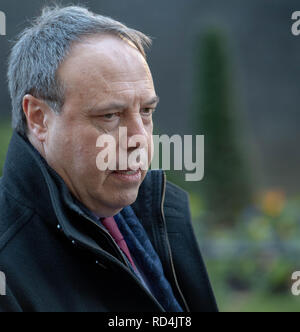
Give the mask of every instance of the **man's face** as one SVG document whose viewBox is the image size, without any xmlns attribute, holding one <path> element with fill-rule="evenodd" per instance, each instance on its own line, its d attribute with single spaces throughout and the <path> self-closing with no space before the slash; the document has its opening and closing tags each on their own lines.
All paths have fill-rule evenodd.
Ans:
<svg viewBox="0 0 300 332">
<path fill-rule="evenodd" d="M 101 217 L 112 216 L 119 212 L 122 208 L 131 204 L 136 200 L 139 187 L 144 179 L 147 171 L 142 169 L 139 174 L 130 178 L 122 176 L 110 170 L 100 171 L 96 165 L 96 159 L 101 149 L 96 147 L 97 138 L 104 133 L 114 136 L 116 143 L 117 168 L 119 150 L 126 142 L 119 142 L 119 127 L 126 127 L 128 140 L 135 135 L 143 135 L 148 146 L 148 167 L 151 161 L 152 134 L 153 130 L 152 113 L 156 106 L 156 95 L 151 74 L 148 66 L 139 51 L 122 39 L 115 36 L 106 35 L 89 38 L 73 47 L 69 56 L 60 67 L 58 73 L 60 79 L 65 86 L 65 102 L 60 115 L 53 113 L 50 117 L 47 136 L 44 146 L 45 157 L 50 166 L 56 170 L 64 180 L 73 194 L 92 211 Z M 135 148 L 131 147 L 126 149 L 128 156 Z"/>
</svg>

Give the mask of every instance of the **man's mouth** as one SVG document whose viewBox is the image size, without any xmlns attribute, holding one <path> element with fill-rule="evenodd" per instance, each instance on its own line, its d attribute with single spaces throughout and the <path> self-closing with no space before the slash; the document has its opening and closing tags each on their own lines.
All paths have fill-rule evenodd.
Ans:
<svg viewBox="0 0 300 332">
<path fill-rule="evenodd" d="M 138 170 L 119 170 L 112 172 L 115 173 L 130 175 L 133 175 L 139 172 L 139 168 Z"/>
<path fill-rule="evenodd" d="M 120 181 L 127 183 L 139 183 L 142 177 L 142 172 L 140 168 L 136 170 L 121 170 L 113 171 L 111 175 L 113 176 L 113 178 L 117 179 Z"/>
</svg>

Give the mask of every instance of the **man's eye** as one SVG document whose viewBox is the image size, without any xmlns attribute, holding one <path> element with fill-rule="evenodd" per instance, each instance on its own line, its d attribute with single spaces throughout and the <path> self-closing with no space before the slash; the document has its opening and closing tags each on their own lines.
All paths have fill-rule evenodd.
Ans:
<svg viewBox="0 0 300 332">
<path fill-rule="evenodd" d="M 145 108 L 141 110 L 141 113 L 147 116 L 149 116 L 153 114 L 155 110 L 156 109 L 150 108 Z"/>
<path fill-rule="evenodd" d="M 109 120 L 113 119 L 117 116 L 118 116 L 119 113 L 109 113 L 111 114 L 107 114 L 103 115 L 103 118 Z"/>
</svg>

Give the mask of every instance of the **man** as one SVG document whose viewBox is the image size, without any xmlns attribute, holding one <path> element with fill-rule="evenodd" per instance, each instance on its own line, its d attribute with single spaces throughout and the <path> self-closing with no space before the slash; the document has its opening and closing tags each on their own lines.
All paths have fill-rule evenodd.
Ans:
<svg viewBox="0 0 300 332">
<path fill-rule="evenodd" d="M 0 297 L 0 311 L 143 311 L 160 312 L 217 311 L 215 301 L 191 225 L 187 193 L 167 181 L 163 170 L 151 171 L 141 167 L 141 160 L 125 169 L 118 167 L 121 162 L 117 157 L 117 170 L 100 170 L 96 162 L 98 154 L 106 147 L 97 144 L 101 135 L 109 135 L 116 140 L 116 152 L 125 151 L 127 156 L 142 146 L 126 144 L 133 137 L 142 137 L 147 152 L 148 168 L 153 154 L 152 148 L 153 114 L 158 102 L 150 70 L 145 59 L 144 46 L 151 44 L 148 37 L 109 18 L 94 14 L 81 7 L 54 8 L 45 10 L 32 26 L 22 33 L 13 48 L 9 60 L 8 79 L 12 102 L 13 125 L 14 131 L 0 184 L 0 269 L 6 276 L 6 296 Z M 127 128 L 127 138 L 119 139 L 119 128 Z"/>
</svg>

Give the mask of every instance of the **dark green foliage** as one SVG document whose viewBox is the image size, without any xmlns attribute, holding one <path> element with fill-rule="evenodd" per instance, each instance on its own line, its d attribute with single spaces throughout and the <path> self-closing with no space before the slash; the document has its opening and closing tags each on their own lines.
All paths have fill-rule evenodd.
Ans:
<svg viewBox="0 0 300 332">
<path fill-rule="evenodd" d="M 251 181 L 245 160 L 244 155 L 247 151 L 242 151 L 242 131 L 239 127 L 239 123 L 236 110 L 232 101 L 231 80 L 231 72 L 225 46 L 224 40 L 221 34 L 216 31 L 211 31 L 201 38 L 200 47 L 197 53 L 195 104 L 195 121 L 197 134 L 205 134 L 205 176 L 203 181 L 199 185 L 205 199 L 207 208 L 213 217 L 215 222 L 227 224 L 232 224 L 239 212 L 251 202 Z"/>
<path fill-rule="evenodd" d="M 12 134 L 12 130 L 11 128 L 10 121 L 7 119 L 0 118 L 0 176 L 1 178 L 3 166 L 4 164 L 10 138 Z"/>
</svg>

